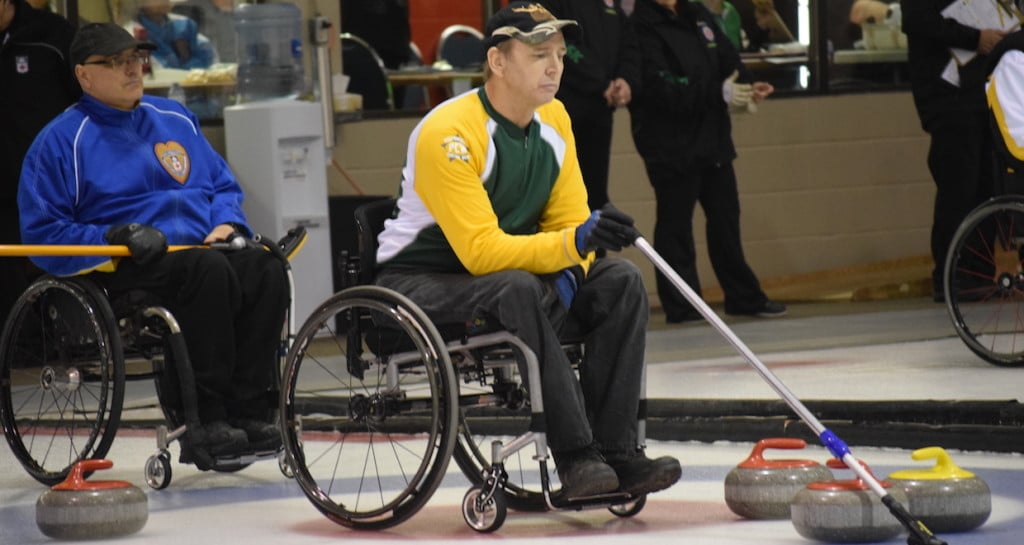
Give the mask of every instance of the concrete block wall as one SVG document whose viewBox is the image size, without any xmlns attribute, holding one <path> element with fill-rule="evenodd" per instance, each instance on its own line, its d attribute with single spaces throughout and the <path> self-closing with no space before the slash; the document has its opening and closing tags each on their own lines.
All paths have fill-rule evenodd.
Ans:
<svg viewBox="0 0 1024 545">
<path fill-rule="evenodd" d="M 734 117 L 734 137 L 739 153 L 736 166 L 740 187 L 744 248 L 749 262 L 762 280 L 927 254 L 934 190 L 925 162 L 928 140 L 920 127 L 908 92 L 886 93 L 777 99 L 765 103 L 756 115 L 742 114 Z M 330 195 L 395 194 L 409 134 L 418 119 L 387 119 L 340 124 L 334 159 L 351 181 L 337 168 L 329 168 Z M 635 217 L 643 233 L 653 233 L 654 197 L 630 134 L 628 111 L 617 112 L 611 157 L 610 193 L 614 203 Z M 713 290 L 717 284 L 706 256 L 703 217 L 698 207 L 694 220 L 702 285 Z M 625 254 L 640 264 L 653 297 L 653 267 L 634 249 Z"/>
</svg>

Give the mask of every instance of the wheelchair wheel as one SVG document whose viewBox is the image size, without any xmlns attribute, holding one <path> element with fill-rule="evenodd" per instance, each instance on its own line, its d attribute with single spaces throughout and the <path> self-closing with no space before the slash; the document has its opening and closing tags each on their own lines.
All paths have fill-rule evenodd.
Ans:
<svg viewBox="0 0 1024 545">
<path fill-rule="evenodd" d="M 475 486 L 483 486 L 485 482 L 484 471 L 491 461 L 491 444 L 495 439 L 507 444 L 512 439 L 526 432 L 529 425 L 530 414 L 527 408 L 517 411 L 485 411 L 485 414 L 465 409 L 460 413 L 458 442 L 453 457 L 467 479 Z M 533 457 L 535 452 L 530 445 L 503 460 L 508 479 L 503 484 L 504 502 L 509 508 L 519 511 L 543 512 L 547 510 L 540 473 L 540 465 Z M 556 482 L 552 463 L 548 463 L 549 482 Z"/>
<path fill-rule="evenodd" d="M 1001 366 L 1024 366 L 1024 296 L 1024 253 L 1024 203 L 1013 197 L 1001 197 L 979 206 L 966 217 L 955 233 L 945 265 L 944 292 L 949 314 L 958 335 L 972 352 L 990 363 Z"/>
<path fill-rule="evenodd" d="M 100 289 L 87 279 L 62 279 L 43 277 L 32 284 L 18 299 L 7 318 L 0 341 L 0 417 L 6 438 L 17 458 L 31 476 L 43 484 L 54 485 L 64 480 L 72 466 L 81 460 L 106 456 L 119 425 L 124 393 L 125 368 L 119 332 L 108 301 Z"/>
<path fill-rule="evenodd" d="M 287 461 L 300 487 L 316 508 L 336 523 L 357 529 L 378 529 L 393 526 L 411 517 L 427 502 L 443 478 L 454 447 L 457 430 L 458 386 L 447 351 L 435 327 L 415 304 L 396 292 L 375 286 L 361 286 L 340 291 L 315 310 L 298 333 L 286 360 L 281 401 L 282 430 Z"/>
</svg>

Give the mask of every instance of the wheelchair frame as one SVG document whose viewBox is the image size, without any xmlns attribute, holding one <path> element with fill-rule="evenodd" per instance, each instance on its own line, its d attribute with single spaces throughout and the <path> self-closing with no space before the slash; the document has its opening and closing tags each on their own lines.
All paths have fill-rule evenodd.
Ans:
<svg viewBox="0 0 1024 545">
<path fill-rule="evenodd" d="M 462 517 L 477 532 L 494 532 L 504 523 L 508 508 L 530 511 L 606 507 L 617 516 L 633 516 L 641 510 L 647 498 L 619 492 L 584 498 L 567 498 L 552 489 L 537 357 L 519 338 L 507 331 L 475 331 L 476 324 L 435 325 L 416 304 L 393 290 L 371 285 L 377 235 L 395 203 L 389 199 L 361 206 L 356 215 L 360 244 L 360 256 L 344 255 L 339 265 L 348 284 L 314 311 L 299 330 L 286 362 L 282 382 L 280 414 L 285 452 L 297 483 L 314 506 L 332 521 L 356 529 L 382 529 L 401 523 L 422 509 L 440 484 L 452 457 L 472 485 L 462 500 Z M 494 418 L 503 429 L 479 431 L 474 412 L 498 411 Z M 515 381 L 518 369 L 525 369 L 528 388 Z M 644 421 L 641 413 L 637 447 L 643 448 Z M 540 469 L 538 478 L 528 468 L 531 460 Z M 578 346 L 569 346 L 570 354 L 578 354 Z M 532 446 L 530 460 L 522 459 Z"/>
<path fill-rule="evenodd" d="M 0 344 L 0 416 L 5 436 L 16 457 L 30 475 L 44 485 L 61 483 L 77 461 L 105 457 L 120 425 L 127 381 L 154 379 L 165 423 L 156 429 L 157 451 L 145 462 L 145 480 L 154 489 L 166 488 L 172 479 L 169 444 L 184 437 L 189 427 L 198 424 L 194 380 L 186 346 L 176 319 L 167 309 L 143 300 L 115 306 L 102 288 L 88 278 L 44 275 L 34 281 L 18 299 L 5 322 Z M 2 256 L 61 255 L 130 256 L 125 246 L 61 246 L 13 245 L 0 247 Z M 297 229 L 276 244 L 257 239 L 238 246 L 218 242 L 210 247 L 228 250 L 251 245 L 263 246 L 283 260 L 291 291 L 294 295 L 294 282 L 288 260 L 305 243 L 305 229 Z M 218 471 L 237 471 L 262 458 L 275 457 L 287 475 L 282 450 L 213 458 L 190 452 L 196 467 Z M 294 333 L 294 300 L 293 296 L 280 352 L 282 360 Z M 172 379 L 181 397 L 171 409 L 159 381 Z M 137 373 L 127 372 L 145 361 L 150 368 Z M 168 359 L 173 362 L 174 373 L 167 373 Z M 171 252 L 186 247 L 171 247 Z"/>
<path fill-rule="evenodd" d="M 1005 195 L 993 198 L 980 205 L 967 215 L 954 234 L 944 267 L 943 289 L 947 310 L 957 334 L 972 352 L 993 365 L 1008 367 L 1024 367 L 1024 285 L 1024 195 Z"/>
</svg>

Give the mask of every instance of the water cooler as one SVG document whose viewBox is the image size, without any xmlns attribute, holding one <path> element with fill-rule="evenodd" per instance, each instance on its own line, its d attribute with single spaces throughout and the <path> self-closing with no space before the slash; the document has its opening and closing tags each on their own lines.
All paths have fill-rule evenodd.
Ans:
<svg viewBox="0 0 1024 545">
<path fill-rule="evenodd" d="M 252 229 L 276 241 L 291 228 L 300 225 L 305 226 L 309 235 L 307 242 L 291 263 L 295 280 L 296 322 L 301 325 L 311 312 L 333 292 L 327 193 L 325 147 L 320 103 L 289 100 L 268 100 L 225 107 L 224 118 L 227 160 L 245 192 L 243 207 Z"/>
</svg>

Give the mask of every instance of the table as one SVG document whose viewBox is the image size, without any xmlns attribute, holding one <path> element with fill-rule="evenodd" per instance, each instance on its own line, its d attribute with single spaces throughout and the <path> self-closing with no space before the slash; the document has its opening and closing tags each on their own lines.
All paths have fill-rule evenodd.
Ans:
<svg viewBox="0 0 1024 545">
<path fill-rule="evenodd" d="M 418 67 L 414 69 L 386 70 L 386 74 L 389 81 L 393 86 L 418 85 L 433 86 L 448 86 L 457 81 L 468 81 L 472 84 L 480 84 L 483 80 L 483 71 L 439 70 L 428 67 Z"/>
</svg>

